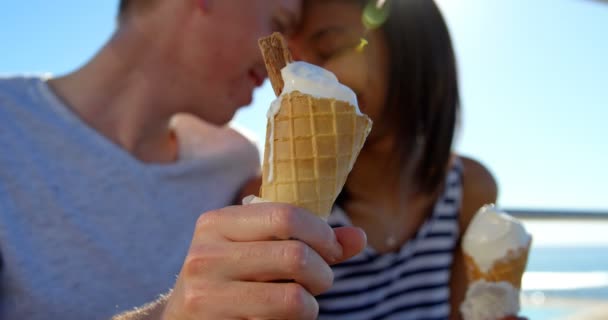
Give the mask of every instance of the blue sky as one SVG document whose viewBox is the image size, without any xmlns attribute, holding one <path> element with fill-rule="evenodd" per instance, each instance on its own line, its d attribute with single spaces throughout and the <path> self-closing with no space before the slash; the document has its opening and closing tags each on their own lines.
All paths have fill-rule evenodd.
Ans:
<svg viewBox="0 0 608 320">
<path fill-rule="evenodd" d="M 608 6 L 592 0 L 439 0 L 451 30 L 458 56 L 464 117 L 456 146 L 458 151 L 482 161 L 497 177 L 500 187 L 499 205 L 514 208 L 534 208 L 608 211 L 608 122 Z M 65 73 L 84 63 L 110 35 L 114 27 L 116 1 L 30 0 L 30 1 L 0 1 L 0 74 L 33 73 L 49 72 L 53 74 Z M 265 112 L 273 96 L 270 86 L 266 85 L 256 92 L 254 104 L 237 114 L 236 123 L 263 139 L 265 126 Z"/>
</svg>

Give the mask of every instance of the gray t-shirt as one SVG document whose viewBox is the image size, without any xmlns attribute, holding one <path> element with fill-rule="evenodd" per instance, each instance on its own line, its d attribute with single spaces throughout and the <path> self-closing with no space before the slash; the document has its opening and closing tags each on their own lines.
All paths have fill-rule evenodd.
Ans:
<svg viewBox="0 0 608 320">
<path fill-rule="evenodd" d="M 201 213 L 233 203 L 241 186 L 259 171 L 259 157 L 256 147 L 232 129 L 213 127 L 191 116 L 178 117 L 174 124 L 180 144 L 180 160 L 173 164 L 163 165 L 143 163 L 89 127 L 59 101 L 41 78 L 0 78 L 0 295 L 0 319 L 38 320 L 103 319 L 153 300 L 172 287 L 185 257 L 193 232 L 195 221 Z"/>
</svg>

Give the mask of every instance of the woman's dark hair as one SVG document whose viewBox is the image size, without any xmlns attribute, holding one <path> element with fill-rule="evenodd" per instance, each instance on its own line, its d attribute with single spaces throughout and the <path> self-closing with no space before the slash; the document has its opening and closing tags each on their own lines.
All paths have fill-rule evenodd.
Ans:
<svg viewBox="0 0 608 320">
<path fill-rule="evenodd" d="M 389 14 L 388 18 L 381 28 L 386 37 L 390 59 L 388 80 L 389 86 L 385 109 L 379 121 L 391 131 L 396 133 L 398 160 L 405 166 L 404 171 L 412 176 L 419 192 L 436 192 L 444 181 L 450 159 L 459 110 L 459 92 L 457 74 L 456 59 L 447 25 L 437 5 L 431 0 L 387 0 Z M 363 4 L 368 1 L 357 0 Z"/>
</svg>

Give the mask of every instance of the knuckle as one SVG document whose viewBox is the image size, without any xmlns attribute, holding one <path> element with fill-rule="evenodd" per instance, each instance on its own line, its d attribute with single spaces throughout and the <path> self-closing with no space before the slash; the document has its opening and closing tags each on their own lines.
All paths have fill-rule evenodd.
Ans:
<svg viewBox="0 0 608 320">
<path fill-rule="evenodd" d="M 288 271 L 292 274 L 298 274 L 302 272 L 306 267 L 311 253 L 310 252 L 311 249 L 307 245 L 302 242 L 298 241 L 291 241 L 284 247 L 283 256 L 286 262 L 286 267 Z"/>
<path fill-rule="evenodd" d="M 200 310 L 204 309 L 204 302 L 208 299 L 201 293 L 205 292 L 191 287 L 184 290 L 183 296 L 183 311 L 189 314 L 196 314 Z"/>
<path fill-rule="evenodd" d="M 273 209 L 270 214 L 270 222 L 271 226 L 276 230 L 277 236 L 283 239 L 289 238 L 292 234 L 297 222 L 298 218 L 298 214 L 296 208 L 292 206 L 284 204 L 278 204 Z"/>
<path fill-rule="evenodd" d="M 203 213 L 199 216 L 196 222 L 195 227 L 197 233 L 214 230 L 216 225 L 220 223 L 221 216 L 221 210 L 214 210 Z"/>
<path fill-rule="evenodd" d="M 184 311 L 188 313 L 195 313 L 198 308 L 200 304 L 201 299 L 199 295 L 191 291 L 189 291 L 184 293 L 184 301 L 183 303 Z"/>
<path fill-rule="evenodd" d="M 311 312 L 308 308 L 308 301 L 311 299 L 308 292 L 300 285 L 296 283 L 288 283 L 285 287 L 283 296 L 284 298 L 283 304 L 285 308 L 286 313 L 294 315 L 301 314 L 308 314 Z"/>
<path fill-rule="evenodd" d="M 199 275 L 202 273 L 209 272 L 210 270 L 221 258 L 220 254 L 222 250 L 217 250 L 214 246 L 206 245 L 200 245 L 191 249 L 190 252 L 186 258 L 184 264 L 184 270 L 187 276 Z"/>
</svg>

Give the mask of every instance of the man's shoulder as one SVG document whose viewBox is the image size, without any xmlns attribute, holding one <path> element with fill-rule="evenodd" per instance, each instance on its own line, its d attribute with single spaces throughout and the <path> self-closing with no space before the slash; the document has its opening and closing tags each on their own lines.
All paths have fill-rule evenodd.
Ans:
<svg viewBox="0 0 608 320">
<path fill-rule="evenodd" d="M 0 112 L 2 111 L 7 112 L 15 108 L 19 108 L 21 110 L 26 106 L 33 104 L 37 100 L 36 97 L 40 92 L 41 85 L 44 85 L 44 77 L 40 76 L 0 76 Z"/>
<path fill-rule="evenodd" d="M 51 139 L 56 132 L 56 125 L 55 108 L 50 107 L 53 103 L 46 85 L 45 78 L 37 76 L 0 76 L 0 141 L 5 149 L 12 144 L 20 149 L 24 149 L 22 145 L 15 141 L 23 141 L 28 137 L 40 141 Z"/>
<path fill-rule="evenodd" d="M 8 75 L 0 74 L 0 94 L 5 95 L 15 95 L 22 94 L 33 88 L 34 88 L 44 81 L 49 76 L 43 75 Z"/>
</svg>

